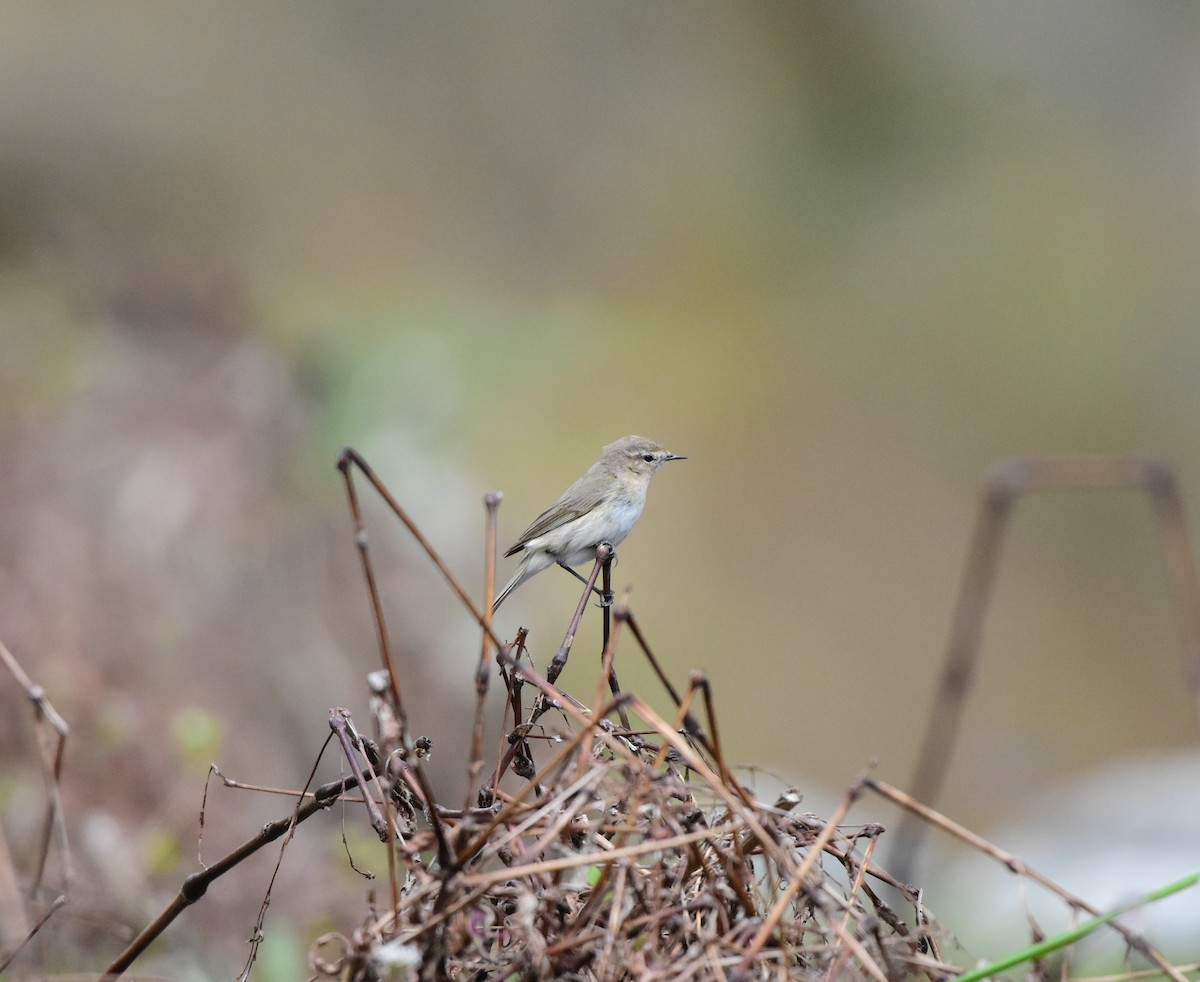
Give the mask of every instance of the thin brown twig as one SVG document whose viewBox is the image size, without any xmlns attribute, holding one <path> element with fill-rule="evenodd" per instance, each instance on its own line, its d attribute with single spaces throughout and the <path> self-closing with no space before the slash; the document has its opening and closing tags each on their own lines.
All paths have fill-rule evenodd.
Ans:
<svg viewBox="0 0 1200 982">
<path fill-rule="evenodd" d="M 780 847 L 738 795 L 726 788 L 717 775 L 701 757 L 650 707 L 638 698 L 634 697 L 629 701 L 635 712 L 660 733 L 663 738 L 671 744 L 687 766 L 703 779 L 706 783 L 745 824 L 749 832 L 772 858 L 783 874 L 788 878 L 795 874 L 795 866 L 792 860 Z"/>
<path fill-rule="evenodd" d="M 115 976 L 122 974 L 133 962 L 186 908 L 200 899 L 211 884 L 260 849 L 284 835 L 292 828 L 331 806 L 345 792 L 357 786 L 357 780 L 352 776 L 322 786 L 314 791 L 312 798 L 302 802 L 288 818 L 268 823 L 253 837 L 205 869 L 185 878 L 178 894 L 151 923 L 146 926 L 107 967 L 104 974 Z"/>
<path fill-rule="evenodd" d="M 392 703 L 402 733 L 407 733 L 407 719 L 402 692 L 391 649 L 391 645 L 381 598 L 369 558 L 368 538 L 355 484 L 350 467 L 351 462 L 357 464 L 374 484 L 374 475 L 355 451 L 347 447 L 339 458 L 338 467 L 343 477 L 355 535 L 355 541 L 367 586 L 383 666 L 387 673 Z"/>
<path fill-rule="evenodd" d="M 606 677 L 610 692 L 614 697 L 619 695 L 621 691 L 615 668 L 615 644 L 610 644 L 613 598 L 611 571 L 615 556 L 615 552 L 605 563 L 602 570 L 603 616 L 601 655 L 602 679 Z M 627 730 L 631 729 L 630 722 L 623 702 L 619 707 L 619 716 L 622 726 Z M 629 590 L 627 587 L 622 603 L 628 606 Z"/>
<path fill-rule="evenodd" d="M 9 649 L 0 641 L 0 660 L 31 702 L 35 720 L 35 732 L 47 794 L 46 813 L 41 826 L 42 834 L 38 852 L 38 859 L 30 893 L 35 896 L 40 892 L 49 858 L 51 841 L 57 842 L 64 883 L 69 887 L 74 877 L 64 810 L 60 794 L 61 780 L 66 744 L 70 729 L 66 721 L 55 708 L 42 687 L 31 679 Z M 42 723 L 46 723 L 55 735 L 51 740 Z"/>
<path fill-rule="evenodd" d="M 649 853 L 671 850 L 690 843 L 702 841 L 713 834 L 711 829 L 707 828 L 662 839 L 652 839 L 599 854 L 588 853 L 565 856 L 500 870 L 464 875 L 462 880 L 471 886 L 500 882 L 557 870 L 571 869 L 619 859 L 643 856 Z"/>
<path fill-rule="evenodd" d="M 596 580 L 605 563 L 611 560 L 612 552 L 611 546 L 602 542 L 596 549 L 596 560 L 590 575 L 585 581 L 585 588 L 569 625 L 563 641 L 548 667 L 546 677 L 548 682 L 554 685 L 565 666 L 584 612 L 595 588 Z"/>
<path fill-rule="evenodd" d="M 485 613 L 477 608 L 469 595 L 441 557 L 360 454 L 352 448 L 346 446 L 340 456 L 338 466 L 344 471 L 352 464 L 361 471 L 394 514 L 399 518 L 429 557 L 476 622 L 485 631 L 499 652 L 507 646 L 496 635 Z"/>
<path fill-rule="evenodd" d="M 0 974 L 7 970 L 24 949 L 60 909 L 68 903 L 66 895 L 60 895 L 53 901 L 38 920 L 18 943 L 0 957 Z"/>
<path fill-rule="evenodd" d="M 473 796 L 477 795 L 476 785 L 483 766 L 483 733 L 486 698 L 489 686 L 491 645 L 489 635 L 493 613 L 492 606 L 495 589 L 496 551 L 497 532 L 496 527 L 497 512 L 502 498 L 501 493 L 493 491 L 485 495 L 484 597 L 482 606 L 487 628 L 481 632 L 481 650 L 475 677 L 476 702 L 464 810 L 469 808 Z"/>
<path fill-rule="evenodd" d="M 1028 866 L 1023 861 L 891 785 L 876 779 L 866 779 L 866 787 L 926 822 L 991 857 L 1017 875 L 1037 883 L 1057 896 L 1073 908 L 1083 911 L 1095 917 L 1103 916 L 1101 911 L 1068 891 L 1044 875 Z M 1117 919 L 1105 925 L 1120 934 L 1129 946 L 1153 961 L 1161 971 L 1177 982 L 1188 982 L 1183 976 L 1170 965 L 1169 961 L 1140 935 Z"/>
<path fill-rule="evenodd" d="M 1025 457 L 998 461 L 990 467 L 983 483 L 980 504 L 952 620 L 942 672 L 910 786 L 916 799 L 935 806 L 944 783 L 971 684 L 979 660 L 984 618 L 992 596 L 1003 544 L 1017 499 L 1034 492 L 1092 491 L 1134 488 L 1148 493 L 1159 527 L 1159 541 L 1181 643 L 1181 659 L 1197 719 L 1200 723 L 1200 583 L 1175 474 L 1167 463 L 1141 454 L 1117 455 Z M 906 814 L 891 847 L 897 873 L 903 879 L 909 878 L 925 825 Z"/>
<path fill-rule="evenodd" d="M 808 874 L 816 862 L 825 844 L 831 841 L 836 833 L 838 826 L 861 793 L 867 779 L 864 774 L 858 778 L 847 791 L 839 805 L 825 825 L 797 870 L 792 874 L 785 888 L 781 893 L 771 911 L 763 921 L 744 953 L 739 969 L 742 973 L 748 971 L 754 959 L 778 924 L 786 908 L 799 890 L 805 887 Z"/>
<path fill-rule="evenodd" d="M 361 748 L 361 741 L 353 726 L 349 713 L 344 709 L 335 709 L 330 712 L 329 725 L 337 739 L 359 787 L 362 789 L 363 799 L 370 823 L 382 842 L 389 842 L 389 823 L 382 813 L 379 805 L 370 793 L 369 779 L 365 777 L 356 754 Z"/>
</svg>

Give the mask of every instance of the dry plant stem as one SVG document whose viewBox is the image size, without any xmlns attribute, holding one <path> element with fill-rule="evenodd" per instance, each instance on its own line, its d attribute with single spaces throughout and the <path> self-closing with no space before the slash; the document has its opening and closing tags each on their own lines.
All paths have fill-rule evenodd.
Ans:
<svg viewBox="0 0 1200 982">
<path fill-rule="evenodd" d="M 1029 867 L 1017 857 L 1007 852 L 891 785 L 874 779 L 867 779 L 865 783 L 868 788 L 912 814 L 922 821 L 942 830 L 1007 867 L 1013 873 L 1037 883 L 1057 896 L 1073 908 L 1083 911 L 1094 917 L 1103 916 L 1102 912 L 1037 871 Z M 1188 982 L 1170 963 L 1139 934 L 1118 921 L 1113 921 L 1107 925 L 1119 933 L 1130 947 L 1155 963 L 1159 970 L 1177 982 Z"/>
<path fill-rule="evenodd" d="M 1159 537 L 1180 638 L 1185 675 L 1200 721 L 1200 584 L 1176 478 L 1167 463 L 1140 455 L 1016 458 L 995 463 L 985 479 L 980 508 L 959 592 L 938 693 L 928 719 L 925 737 L 911 785 L 914 798 L 933 805 L 940 794 L 961 721 L 964 704 L 978 660 L 984 617 L 991 599 L 1002 544 L 1016 499 L 1032 491 L 1140 489 L 1149 494 L 1159 527 Z M 912 817 L 901 823 L 892 847 L 898 877 L 908 879 L 924 826 Z"/>
<path fill-rule="evenodd" d="M 620 866 L 617 872 L 617 881 L 613 890 L 613 898 L 610 905 L 609 916 L 605 940 L 597 972 L 598 977 L 603 978 L 609 977 L 609 965 L 612 959 L 616 940 L 619 935 L 621 919 L 627 882 L 627 866 Z M 606 869 L 612 869 L 610 864 Z"/>
<path fill-rule="evenodd" d="M 518 736 L 517 731 L 528 724 L 522 724 L 521 693 L 524 681 L 509 672 L 505 663 L 499 662 L 499 668 L 505 687 L 506 697 L 505 714 L 502 724 L 497 753 L 497 764 L 490 780 L 479 792 L 479 804 L 490 803 L 490 799 L 516 753 L 523 750 L 527 757 L 530 753 L 528 745 L 523 736 Z M 509 649 L 515 653 L 514 660 L 519 661 L 525 651 L 524 644 L 528 629 L 522 627 L 518 629 L 517 635 Z M 506 732 L 507 713 L 511 710 L 514 729 Z"/>
<path fill-rule="evenodd" d="M 370 824 L 383 843 L 389 841 L 389 824 L 370 792 L 370 783 L 363 773 L 355 752 L 361 749 L 361 742 L 350 720 L 349 713 L 343 709 L 335 709 L 330 712 L 329 726 L 337 738 L 357 784 L 361 789 Z"/>
<path fill-rule="evenodd" d="M 741 784 L 734 777 L 725 758 L 719 736 L 714 699 L 710 682 L 703 673 L 693 672 L 691 676 L 692 685 L 702 688 L 710 742 L 709 751 L 714 757 L 723 780 L 740 794 L 746 802 L 750 802 L 749 796 Z"/>
<path fill-rule="evenodd" d="M 438 849 L 438 862 L 444 866 L 450 865 L 452 861 L 453 851 L 446 834 L 445 828 L 437 809 L 434 805 L 436 799 L 419 759 L 405 760 L 399 749 L 393 753 L 394 765 L 400 769 L 409 784 L 417 790 L 426 816 L 434 834 Z"/>
<path fill-rule="evenodd" d="M 480 657 L 475 677 L 476 703 L 466 794 L 463 807 L 467 812 L 483 765 L 483 736 L 485 705 L 489 684 L 491 647 L 489 633 L 493 614 L 492 605 L 495 589 L 496 544 L 497 537 L 496 524 L 497 513 L 502 497 L 498 491 L 485 494 L 485 535 L 483 612 L 485 619 L 485 628 L 482 633 Z"/>
<path fill-rule="evenodd" d="M 840 924 L 833 924 L 832 928 L 842 945 L 849 950 L 849 954 L 858 960 L 867 974 L 879 982 L 889 982 L 888 977 L 873 959 L 859 940 L 846 932 L 844 926 Z M 843 957 L 843 953 L 839 951 L 834 957 L 835 966 Z M 831 974 L 830 979 L 836 978 Z"/>
<path fill-rule="evenodd" d="M 607 851 L 602 854 L 580 854 L 541 861 L 534 863 L 481 873 L 463 875 L 462 881 L 473 886 L 489 884 L 555 871 L 569 869 L 670 850 L 707 839 L 712 835 L 712 829 L 700 829 L 695 831 L 661 839 L 652 839 L 633 845 Z"/>
<path fill-rule="evenodd" d="M 614 862 L 610 859 L 603 863 L 588 900 L 576 919 L 583 924 L 590 921 L 595 911 L 603 902 L 608 880 L 614 868 L 623 873 L 624 867 L 614 867 Z M 626 814 L 637 814 L 647 790 L 645 772 L 641 772 L 625 807 Z M 594 717 L 599 718 L 599 704 L 603 694 L 603 688 L 609 655 L 606 650 L 606 661 L 598 678 L 594 713 Z M 665 742 L 659 748 L 650 766 L 651 771 L 660 767 L 665 759 L 668 751 L 668 746 Z M 619 848 L 628 836 L 628 831 L 620 831 L 613 839 L 614 847 Z M 576 766 L 581 769 L 588 762 L 581 744 Z M 617 632 L 614 632 L 610 647 L 615 647 Z M 618 631 L 622 619 L 617 617 Z"/>
<path fill-rule="evenodd" d="M 368 552 L 368 540 L 356 489 L 350 467 L 351 462 L 357 464 L 382 496 L 386 494 L 372 472 L 356 451 L 345 447 L 338 461 L 338 467 L 343 476 L 355 533 L 355 541 L 366 581 L 376 628 L 381 658 L 388 677 L 392 703 L 402 732 L 407 732 L 407 719 L 398 677 L 392 656 L 391 646 L 381 600 Z"/>
<path fill-rule="evenodd" d="M 186 908 L 200 899 L 214 881 L 260 849 L 284 835 L 290 829 L 329 807 L 344 793 L 358 786 L 356 779 L 352 776 L 339 781 L 327 784 L 315 790 L 310 799 L 299 805 L 290 817 L 265 824 L 258 834 L 207 868 L 186 877 L 178 895 L 126 948 L 107 968 L 104 974 L 114 976 L 122 974 L 133 962 Z"/>
<path fill-rule="evenodd" d="M 693 675 L 692 681 L 683 700 L 676 708 L 676 714 L 670 725 L 672 730 L 678 732 L 684 719 L 689 715 L 691 706 L 699 690 Z M 665 761 L 671 748 L 669 744 L 665 742 L 658 747 L 652 766 L 656 768 L 662 765 Z"/>
<path fill-rule="evenodd" d="M 661 684 L 667 691 L 674 703 L 678 706 L 681 700 L 677 691 L 653 654 L 631 610 L 627 607 L 623 607 L 616 615 L 618 619 L 622 619 L 628 623 L 630 629 Z"/>
<path fill-rule="evenodd" d="M 401 894 L 398 854 L 401 842 L 401 836 L 397 834 L 396 821 L 396 812 L 390 805 L 385 808 L 387 823 L 385 831 L 387 845 L 386 852 L 388 879 L 388 885 L 390 894 L 391 908 L 395 910 L 400 902 Z"/>
<path fill-rule="evenodd" d="M 204 823 L 203 810 L 206 804 L 208 789 L 207 781 L 214 775 L 220 779 L 224 788 L 235 790 L 243 790 L 275 795 L 285 796 L 291 799 L 296 798 L 297 792 L 293 789 L 243 782 L 230 778 L 222 773 L 217 765 L 210 763 L 205 789 L 205 794 L 202 802 L 201 827 Z M 312 798 L 314 793 L 310 791 L 301 792 L 305 798 Z M 351 800 L 357 802 L 361 800 L 356 798 Z M 201 865 L 205 865 L 200 858 Z"/>
<path fill-rule="evenodd" d="M 677 691 L 659 664 L 641 630 L 632 612 L 627 606 L 616 612 L 617 619 L 622 619 L 627 623 L 638 644 L 651 666 L 660 683 L 667 691 L 676 706 L 680 706 L 681 698 Z M 692 716 L 688 715 L 684 720 L 684 724 L 688 731 L 697 735 L 701 735 L 701 729 Z M 705 749 L 711 752 L 711 748 L 706 745 Z"/>
<path fill-rule="evenodd" d="M 599 716 L 593 724 L 587 715 L 587 710 L 572 697 L 551 685 L 530 667 L 521 666 L 507 651 L 497 652 L 497 661 L 503 671 L 510 671 L 512 680 L 510 691 L 519 693 L 521 684 L 528 681 L 538 687 L 545 706 L 555 706 L 578 723 L 589 726 L 602 724 L 604 718 Z M 522 735 L 513 740 L 497 769 L 497 775 L 489 788 L 484 790 L 493 794 L 495 786 L 511 761 L 519 743 L 525 742 L 524 734 L 533 723 L 523 723 L 514 727 L 514 734 L 520 731 Z M 520 697 L 514 697 L 514 712 L 519 715 L 520 709 Z M 536 708 L 531 716 L 545 712 Z M 538 778 L 534 776 L 528 779 L 536 785 Z M 520 631 L 518 637 L 523 639 L 524 633 Z M 574 738 L 570 745 L 576 746 Z M 604 715 L 612 711 L 611 706 Z"/>
<path fill-rule="evenodd" d="M 61 894 L 52 903 L 35 925 L 27 931 L 21 941 L 17 944 L 0 959 L 0 974 L 7 970 L 12 963 L 26 946 L 46 924 L 55 913 L 67 903 L 67 897 Z"/>
<path fill-rule="evenodd" d="M 817 860 L 826 844 L 830 843 L 837 832 L 837 827 L 860 795 L 867 780 L 864 774 L 856 780 L 847 791 L 841 802 L 811 846 L 800 866 L 789 878 L 787 885 L 778 898 L 770 913 L 765 918 L 746 949 L 739 967 L 739 972 L 748 972 L 754 959 L 778 924 L 786 908 L 798 891 L 804 887 L 809 872 Z"/>
<path fill-rule="evenodd" d="M 362 472 L 388 506 L 406 527 L 429 557 L 476 622 L 485 632 L 492 641 L 497 651 L 503 650 L 506 646 L 497 636 L 483 612 L 476 608 L 469 595 L 440 556 L 361 456 L 352 447 L 343 448 L 338 465 L 349 481 L 348 470 L 352 463 Z"/>
<path fill-rule="evenodd" d="M 594 784 L 600 773 L 595 767 L 591 771 L 579 777 L 566 788 L 555 795 L 539 807 L 532 810 L 519 822 L 494 841 L 488 842 L 485 851 L 490 854 L 494 854 L 506 848 L 535 826 L 547 819 L 555 811 L 565 812 L 571 818 L 569 803 Z M 536 854 L 543 847 L 540 843 L 527 851 Z M 482 852 L 471 858 L 476 859 Z"/>
<path fill-rule="evenodd" d="M 555 684 L 565 665 L 582 617 L 595 587 L 595 583 L 602 568 L 611 559 L 612 548 L 602 542 L 596 549 L 596 561 L 590 574 L 585 583 L 586 585 L 562 643 L 549 665 L 546 677 L 549 684 Z"/>
<path fill-rule="evenodd" d="M 538 772 L 516 792 L 506 806 L 492 818 L 491 822 L 483 828 L 469 844 L 460 851 L 460 858 L 456 865 L 460 868 L 472 859 L 487 844 L 493 830 L 510 820 L 533 790 L 541 783 L 574 752 L 580 744 L 591 736 L 599 727 L 601 716 L 590 720 L 579 715 L 577 721 L 581 723 L 581 729 L 540 768 Z"/>
<path fill-rule="evenodd" d="M 882 883 L 894 889 L 904 897 L 904 899 L 915 906 L 919 905 L 919 893 L 912 886 L 901 881 L 886 870 L 878 866 L 872 865 L 867 868 L 867 874 Z M 847 853 L 830 844 L 826 848 L 826 852 L 843 862 L 853 864 L 853 859 L 849 857 Z M 887 906 L 880 903 L 876 901 L 876 906 Z"/>
<path fill-rule="evenodd" d="M 756 908 L 747 893 L 735 864 L 716 842 L 718 832 L 727 831 L 732 836 L 743 828 L 730 826 L 709 826 L 710 841 L 704 843 L 705 848 L 716 856 L 745 912 L 750 916 L 755 916 Z M 654 775 L 665 761 L 671 744 L 664 742 L 655 752 L 655 757 L 649 764 L 637 768 L 635 781 L 623 810 L 630 815 L 637 815 L 654 782 Z M 608 879 L 614 869 L 622 873 L 624 868 L 612 862 L 610 851 L 606 856 L 587 903 L 577 916 L 579 923 L 587 923 L 592 919 L 595 910 L 605 902 L 604 893 Z M 618 827 L 612 841 L 612 848 L 619 848 L 629 834 L 638 832 L 636 827 Z M 695 844 L 688 844 L 695 866 L 709 868 L 709 865 Z M 637 882 L 633 880 L 631 887 L 637 892 Z M 693 692 L 689 692 L 686 702 L 690 702 Z M 630 763 L 640 762 L 636 756 Z M 673 729 L 679 728 L 677 719 Z M 679 714 L 686 712 L 686 705 Z"/>
<path fill-rule="evenodd" d="M 284 855 L 294 835 L 298 823 L 296 817 L 298 811 L 305 802 L 305 794 L 312 782 L 329 740 L 328 738 L 313 764 L 304 786 L 296 799 L 296 808 L 288 824 L 266 889 L 263 896 L 255 923 L 249 939 L 249 951 L 244 969 L 239 975 L 239 979 L 248 979 L 264 937 L 263 928 L 278 874 L 282 866 Z"/>
<path fill-rule="evenodd" d="M 619 687 L 616 683 L 616 676 L 612 669 L 622 619 L 618 616 L 615 628 L 610 628 L 610 614 L 612 607 L 604 607 L 604 646 L 601 656 L 601 672 L 597 679 L 597 683 L 592 705 L 592 716 L 597 719 L 604 696 L 605 679 L 609 681 L 613 697 L 620 695 Z M 622 724 L 627 731 L 631 729 L 627 713 L 622 702 L 621 707 L 621 716 Z M 604 570 L 607 576 L 609 565 L 605 564 Z"/>
<path fill-rule="evenodd" d="M 613 556 L 604 563 L 602 570 L 602 591 L 606 602 L 602 607 L 602 636 L 601 659 L 603 671 L 602 678 L 607 677 L 610 692 L 615 697 L 620 695 L 620 688 L 615 669 L 615 645 L 610 645 L 613 594 L 612 589 L 611 572 Z M 630 722 L 622 703 L 619 713 L 622 725 L 627 730 L 631 729 Z M 629 592 L 627 588 L 623 603 L 627 606 Z"/>
<path fill-rule="evenodd" d="M 4 829 L 0 825 L 0 959 L 6 964 L 24 945 L 32 934 L 26 911 L 26 896 L 20 884 L 20 879 L 14 866 Z M 4 940 L 25 938 L 5 956 L 3 946 Z"/>
<path fill-rule="evenodd" d="M 563 799 L 571 797 L 586 784 L 594 779 L 590 774 L 567 789 L 528 817 L 516 828 L 508 831 L 504 838 L 494 843 L 490 843 L 490 852 L 495 853 L 509 842 L 517 838 L 561 804 Z M 436 916 L 421 924 L 419 928 L 408 933 L 403 940 L 410 941 L 419 937 L 427 931 L 436 927 L 456 912 L 486 893 L 492 881 L 480 885 L 438 911 Z M 393 907 L 392 912 L 375 925 L 376 931 L 388 927 L 394 918 L 394 912 L 397 908 Z M 470 884 L 470 877 L 458 879 L 457 884 Z"/>
<path fill-rule="evenodd" d="M 565 798 L 573 797 L 578 791 L 593 780 L 593 775 L 586 775 L 545 804 L 495 843 L 488 842 L 491 832 L 520 809 L 521 799 L 517 798 L 504 809 L 472 844 L 481 843 L 477 848 L 467 847 L 460 867 L 475 858 L 484 844 L 490 846 L 489 853 L 496 853 L 509 842 L 514 840 L 559 806 Z M 444 906 L 416 930 L 408 933 L 402 940 L 411 942 L 427 931 L 437 927 L 456 912 L 485 894 L 495 880 L 490 878 L 484 882 L 475 882 L 475 878 L 468 875 L 457 879 L 456 884 L 475 887 L 453 902 L 444 901 Z M 543 780 L 570 755 L 574 748 L 573 741 L 541 770 L 539 777 Z M 385 930 L 392 923 L 397 906 L 393 906 L 392 911 L 375 925 L 375 931 Z M 541 782 L 534 780 L 526 784 L 521 792 L 526 792 Z M 511 878 L 515 874 L 500 875 L 500 880 Z"/>
<path fill-rule="evenodd" d="M 358 452 L 347 446 L 339 457 L 338 466 L 344 478 L 356 534 L 356 540 L 371 600 L 383 662 L 388 674 L 394 712 L 406 754 L 411 751 L 406 714 L 403 705 L 381 601 L 369 556 L 366 532 L 350 467 L 357 467 L 421 546 L 499 651 L 505 647 L 491 628 L 490 615 L 476 609 L 469 596 L 430 543 Z M 440 862 L 450 865 L 452 853 L 435 809 L 427 806 L 426 811 L 437 838 Z M 410 765 L 427 803 L 432 803 L 434 798 L 419 760 L 413 760 Z"/>
<path fill-rule="evenodd" d="M 547 708 L 555 708 L 567 714 L 578 722 L 587 719 L 587 708 L 571 694 L 557 687 L 541 676 L 531 667 L 518 663 L 503 650 L 496 653 L 497 662 L 506 665 L 521 679 L 534 685 L 538 688 L 547 705 L 539 710 L 531 710 L 531 717 L 535 719 L 544 713 Z"/>
<path fill-rule="evenodd" d="M 870 838 L 862 862 L 858 863 L 849 895 L 845 900 L 843 916 L 837 930 L 839 937 L 854 940 L 848 931 L 853 911 L 854 899 L 862 889 L 867 867 L 874 849 L 876 839 Z M 840 953 L 832 962 L 826 976 L 828 982 L 834 982 L 839 977 L 842 964 L 845 956 Z M 894 977 L 896 973 L 890 962 L 885 945 L 880 942 L 879 946 L 882 957 L 884 958 L 887 978 Z M 857 950 L 852 945 L 848 945 L 854 954 L 862 959 Z M 849 858 L 854 843 L 844 854 Z"/>
<path fill-rule="evenodd" d="M 555 841 L 563 830 L 574 822 L 577 812 L 576 803 L 586 803 L 590 789 L 603 777 L 603 770 L 594 767 L 590 772 L 582 776 L 572 784 L 569 790 L 556 796 L 554 800 L 554 809 L 559 812 L 558 816 L 543 829 L 539 838 L 527 850 L 529 854 L 539 855 Z M 535 823 L 532 816 L 522 825 L 527 829 Z M 505 838 L 511 840 L 516 836 L 510 835 Z"/>
<path fill-rule="evenodd" d="M 514 757 L 520 752 L 531 758 L 531 752 L 525 735 L 533 724 L 524 723 L 515 725 L 506 738 L 502 735 L 496 769 L 492 777 L 486 785 L 480 789 L 479 798 L 481 804 L 488 803 L 495 794 L 499 782 L 510 766 Z"/>
<path fill-rule="evenodd" d="M 65 816 L 60 794 L 60 781 L 69 726 L 50 701 L 42 687 L 32 681 L 10 650 L 0 641 L 0 660 L 33 704 L 37 741 L 48 798 L 46 812 L 42 825 L 42 838 L 39 848 L 37 867 L 29 892 L 34 897 L 40 892 L 48 861 L 51 841 L 56 842 L 63 867 L 63 881 L 69 885 L 73 879 L 73 869 L 66 829 Z M 46 729 L 47 724 L 55 735 L 51 740 Z"/>
<path fill-rule="evenodd" d="M 795 875 L 795 865 L 791 857 L 763 827 L 754 814 L 748 810 L 741 798 L 728 790 L 708 765 L 652 708 L 635 696 L 628 699 L 632 710 L 658 732 L 667 742 L 671 743 L 685 764 L 708 784 L 711 788 L 742 821 L 788 879 Z"/>
<path fill-rule="evenodd" d="M 602 605 L 602 661 L 605 652 L 609 649 L 612 607 L 611 600 L 613 596 L 611 575 L 612 559 L 604 564 L 602 571 L 602 596 L 609 602 Z M 613 690 L 612 695 L 618 695 L 620 690 Z M 628 590 L 624 601 L 628 602 Z"/>
<path fill-rule="evenodd" d="M 366 462 L 353 448 L 345 447 L 339 457 L 338 467 L 343 475 L 355 530 L 356 540 L 371 600 L 383 662 L 389 678 L 393 712 L 397 721 L 406 756 L 411 754 L 411 740 L 408 730 L 407 715 L 403 705 L 381 601 L 369 556 L 367 535 L 351 471 L 351 465 L 357 467 L 421 546 L 499 650 L 504 647 L 492 630 L 489 617 L 476 610 L 469 596 L 436 551 Z M 444 865 L 450 865 L 452 853 L 436 808 L 426 807 L 426 814 L 433 828 L 438 845 L 439 861 Z M 432 803 L 435 799 L 419 760 L 413 759 L 409 764 L 427 803 Z"/>
<path fill-rule="evenodd" d="M 824 850 L 843 864 L 847 871 L 856 877 L 855 888 L 867 896 L 880 920 L 888 925 L 897 936 L 912 939 L 908 925 L 900 919 L 890 907 L 880 899 L 865 881 L 867 875 L 897 890 L 915 908 L 919 908 L 919 896 L 907 885 L 901 883 L 884 870 L 870 863 L 876 844 L 876 836 L 883 831 L 881 827 L 875 827 L 876 831 L 872 832 L 868 848 L 861 863 L 852 856 L 853 841 L 848 849 L 842 850 L 831 843 Z M 912 941 L 913 952 L 911 957 L 917 958 L 920 954 L 916 949 L 916 941 Z"/>
</svg>

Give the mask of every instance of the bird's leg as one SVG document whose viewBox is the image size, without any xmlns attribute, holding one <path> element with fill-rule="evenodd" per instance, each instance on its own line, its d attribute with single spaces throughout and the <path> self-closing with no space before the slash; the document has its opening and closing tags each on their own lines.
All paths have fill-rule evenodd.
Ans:
<svg viewBox="0 0 1200 982">
<path fill-rule="evenodd" d="M 608 607 L 614 602 L 615 596 L 611 591 L 607 593 L 593 584 L 591 588 L 600 598 L 599 607 Z M 557 564 L 587 586 L 588 579 L 571 567 L 558 560 Z M 615 551 L 612 558 L 615 559 Z"/>
</svg>

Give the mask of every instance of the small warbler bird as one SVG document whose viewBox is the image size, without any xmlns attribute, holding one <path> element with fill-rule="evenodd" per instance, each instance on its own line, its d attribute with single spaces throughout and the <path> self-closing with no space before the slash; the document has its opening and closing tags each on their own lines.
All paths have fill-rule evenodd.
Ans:
<svg viewBox="0 0 1200 982">
<path fill-rule="evenodd" d="M 650 480 L 665 462 L 687 458 L 669 452 L 653 440 L 631 435 L 606 446 L 600 458 L 551 506 L 538 517 L 506 553 L 505 557 L 524 552 L 515 574 L 496 598 L 493 611 L 518 587 L 534 575 L 556 564 L 583 579 L 572 567 L 594 559 L 597 546 L 603 542 L 615 547 L 626 538 L 642 513 Z"/>
</svg>

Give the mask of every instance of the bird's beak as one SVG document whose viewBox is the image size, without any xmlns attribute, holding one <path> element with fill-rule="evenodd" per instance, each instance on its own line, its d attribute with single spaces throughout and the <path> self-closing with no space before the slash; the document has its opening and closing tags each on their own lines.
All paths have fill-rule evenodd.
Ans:
<svg viewBox="0 0 1200 982">
<path fill-rule="evenodd" d="M 680 455 L 669 453 L 664 457 L 664 462 L 672 460 L 681 460 L 688 458 L 684 455 Z"/>
</svg>

